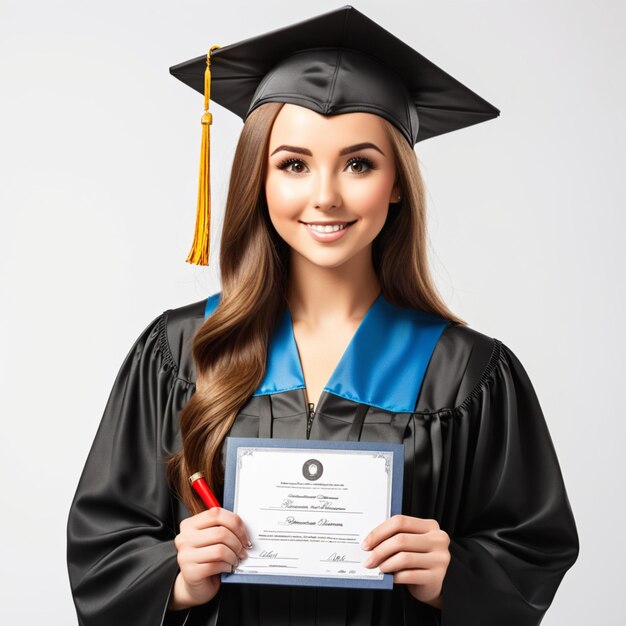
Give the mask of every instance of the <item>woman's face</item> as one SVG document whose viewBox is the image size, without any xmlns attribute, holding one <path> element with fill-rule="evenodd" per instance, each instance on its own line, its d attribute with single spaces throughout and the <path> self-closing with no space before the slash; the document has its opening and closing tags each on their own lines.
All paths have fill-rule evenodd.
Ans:
<svg viewBox="0 0 626 626">
<path fill-rule="evenodd" d="M 338 267 L 359 254 L 371 255 L 371 244 L 384 225 L 391 202 L 396 202 L 400 186 L 394 185 L 396 170 L 391 144 L 384 130 L 382 120 L 374 114 L 359 112 L 325 116 L 299 105 L 285 104 L 275 120 L 270 136 L 265 189 L 270 219 L 278 234 L 291 248 L 293 253 L 300 255 L 315 265 L 331 268 Z"/>
</svg>

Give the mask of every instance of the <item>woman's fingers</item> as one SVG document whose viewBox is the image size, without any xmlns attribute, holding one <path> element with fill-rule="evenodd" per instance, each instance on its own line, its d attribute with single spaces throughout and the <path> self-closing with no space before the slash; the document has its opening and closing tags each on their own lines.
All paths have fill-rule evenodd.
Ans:
<svg viewBox="0 0 626 626">
<path fill-rule="evenodd" d="M 215 596 L 220 587 L 219 573 L 232 572 L 238 564 L 241 558 L 245 558 L 249 540 L 244 523 L 235 513 L 216 507 L 180 521 L 180 531 L 174 539 L 180 571 L 174 584 L 171 605 L 177 608 L 185 608 L 206 602 Z"/>
<path fill-rule="evenodd" d="M 224 544 L 215 544 L 204 547 L 182 550 L 179 553 L 179 562 L 182 561 L 181 564 L 193 566 L 210 565 L 224 565 L 226 569 L 221 569 L 218 571 L 231 571 L 232 568 L 237 566 L 240 560 L 239 555 Z"/>
<path fill-rule="evenodd" d="M 395 554 L 402 552 L 410 552 L 424 554 L 437 553 L 446 554 L 448 551 L 449 537 L 445 531 L 439 530 L 423 534 L 400 533 L 380 543 L 372 551 L 369 558 L 363 563 L 367 567 L 376 567 L 382 562 Z"/>
<path fill-rule="evenodd" d="M 373 548 L 381 542 L 397 534 L 402 533 L 420 534 L 429 532 L 435 530 L 439 530 L 439 525 L 437 521 L 433 519 L 420 518 L 403 515 L 396 515 L 386 520 L 370 532 L 363 542 L 362 547 L 366 550 Z"/>
<path fill-rule="evenodd" d="M 363 563 L 367 567 L 376 567 L 382 562 L 394 555 L 401 552 L 424 553 L 428 552 L 430 543 L 429 539 L 424 535 L 405 533 L 400 533 L 379 543 L 372 551 L 368 559 Z"/>
<path fill-rule="evenodd" d="M 224 573 L 229 573 L 233 571 L 233 566 L 229 563 L 220 561 L 218 562 L 205 563 L 197 564 L 193 563 L 189 564 L 185 572 L 188 581 L 188 585 L 193 588 L 195 584 L 199 584 L 203 585 L 212 577 Z"/>
<path fill-rule="evenodd" d="M 184 520 L 181 523 L 181 532 L 191 529 L 200 530 L 217 526 L 223 526 L 232 532 L 238 539 L 242 548 L 248 548 L 251 544 L 243 520 L 236 514 L 220 507 L 214 507 Z"/>
<path fill-rule="evenodd" d="M 380 562 L 377 566 L 384 573 L 398 572 L 404 570 L 422 570 L 427 571 L 435 568 L 443 564 L 443 558 L 441 554 L 437 552 L 400 552 L 394 554 Z"/>
<path fill-rule="evenodd" d="M 224 526 L 215 526 L 198 530 L 192 534 L 189 538 L 190 545 L 195 548 L 200 548 L 216 544 L 223 544 L 227 546 L 242 559 L 247 555 L 246 548 L 242 545 L 240 538 L 236 535 L 228 528 Z"/>
</svg>

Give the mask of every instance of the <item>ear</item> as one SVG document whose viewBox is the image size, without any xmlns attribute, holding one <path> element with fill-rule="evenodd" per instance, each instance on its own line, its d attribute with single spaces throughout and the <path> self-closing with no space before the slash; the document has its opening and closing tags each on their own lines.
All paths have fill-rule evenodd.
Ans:
<svg viewBox="0 0 626 626">
<path fill-rule="evenodd" d="M 390 204 L 396 204 L 400 202 L 402 194 L 400 183 L 396 181 L 392 189 L 389 201 Z"/>
</svg>

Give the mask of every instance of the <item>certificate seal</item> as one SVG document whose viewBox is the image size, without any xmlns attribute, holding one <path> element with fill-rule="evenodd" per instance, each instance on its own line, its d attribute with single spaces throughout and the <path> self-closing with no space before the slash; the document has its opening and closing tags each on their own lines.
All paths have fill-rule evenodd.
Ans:
<svg viewBox="0 0 626 626">
<path fill-rule="evenodd" d="M 323 472 L 323 467 L 321 463 L 316 459 L 308 459 L 304 464 L 302 470 L 303 476 L 308 480 L 313 481 L 318 480 L 322 476 Z"/>
</svg>

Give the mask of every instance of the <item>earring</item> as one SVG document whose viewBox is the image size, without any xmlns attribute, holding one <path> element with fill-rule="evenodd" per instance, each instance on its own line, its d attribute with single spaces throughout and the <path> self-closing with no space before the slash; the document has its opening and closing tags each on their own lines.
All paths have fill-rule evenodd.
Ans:
<svg viewBox="0 0 626 626">
<path fill-rule="evenodd" d="M 399 201 L 401 200 L 401 196 L 399 194 L 397 197 L 398 202 Z"/>
</svg>

